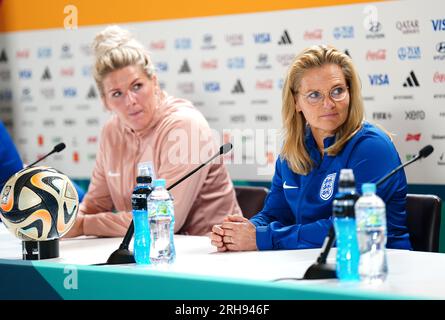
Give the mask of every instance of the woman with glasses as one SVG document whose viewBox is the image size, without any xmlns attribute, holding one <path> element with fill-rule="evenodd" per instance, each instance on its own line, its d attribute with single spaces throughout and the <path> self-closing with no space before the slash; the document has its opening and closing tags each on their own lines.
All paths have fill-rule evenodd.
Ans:
<svg viewBox="0 0 445 320">
<path fill-rule="evenodd" d="M 238 216 L 228 216 L 221 225 L 215 225 L 212 229 L 211 239 L 213 245 L 220 251 L 266 250 L 273 249 L 304 249 L 321 247 L 324 240 L 332 224 L 332 200 L 338 189 L 339 172 L 343 168 L 352 168 L 355 176 L 357 190 L 361 190 L 361 185 L 366 182 L 375 182 L 400 164 L 400 158 L 390 136 L 385 132 L 364 120 L 364 109 L 360 89 L 360 80 L 349 56 L 331 47 L 314 46 L 297 55 L 290 67 L 284 84 L 282 96 L 282 115 L 284 130 L 284 143 L 277 162 L 270 192 L 261 211 L 249 220 Z M 401 170 L 379 186 L 376 193 L 386 202 L 387 220 L 387 248 L 411 249 L 405 211 L 407 187 L 405 172 Z"/>
</svg>

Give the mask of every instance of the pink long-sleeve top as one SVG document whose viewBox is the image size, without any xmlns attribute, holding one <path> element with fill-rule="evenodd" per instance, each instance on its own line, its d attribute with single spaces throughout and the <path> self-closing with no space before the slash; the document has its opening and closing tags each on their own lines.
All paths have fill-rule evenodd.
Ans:
<svg viewBox="0 0 445 320">
<path fill-rule="evenodd" d="M 143 132 L 136 133 L 121 122 L 117 116 L 113 116 L 102 129 L 99 148 L 94 169 L 88 191 L 80 205 L 77 219 L 83 219 L 83 234 L 102 236 L 123 236 L 131 221 L 131 194 L 136 183 L 137 165 L 141 162 L 151 162 L 155 178 L 165 178 L 167 187 L 216 153 L 218 149 L 213 140 L 212 133 L 207 122 L 203 116 L 189 101 L 167 96 L 162 104 L 157 108 L 153 121 Z M 241 214 L 232 183 L 226 168 L 222 162 L 217 159 L 203 168 L 171 190 L 174 199 L 175 219 L 175 233 L 194 235 L 203 235 L 210 231 L 213 225 L 221 223 L 227 214 Z"/>
</svg>

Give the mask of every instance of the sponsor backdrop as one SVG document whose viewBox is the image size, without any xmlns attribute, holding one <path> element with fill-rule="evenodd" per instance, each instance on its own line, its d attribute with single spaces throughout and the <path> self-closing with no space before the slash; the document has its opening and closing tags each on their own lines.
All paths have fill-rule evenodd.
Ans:
<svg viewBox="0 0 445 320">
<path fill-rule="evenodd" d="M 183 19 L 120 23 L 131 30 L 151 51 L 162 87 L 170 94 L 190 99 L 206 117 L 219 143 L 230 141 L 234 142 L 234 152 L 226 159 L 233 180 L 270 181 L 273 171 L 273 166 L 281 145 L 281 92 L 284 76 L 291 61 L 296 53 L 313 44 L 331 44 L 350 55 L 358 68 L 362 83 L 367 119 L 380 124 L 395 134 L 394 140 L 403 161 L 410 159 L 423 145 L 432 144 L 436 150 L 430 157 L 406 169 L 410 184 L 443 184 L 445 180 L 445 129 L 442 124 L 445 119 L 445 4 L 441 1 L 422 1 L 422 10 L 418 10 L 419 1 L 397 1 L 391 2 L 359 3 L 337 6 L 269 11 Z M 104 28 L 105 24 L 73 27 L 82 17 L 82 10 L 72 6 L 65 11 L 65 28 L 51 25 L 45 30 L 32 30 L 35 26 L 22 26 L 24 30 L 0 34 L 0 116 L 10 129 L 24 161 L 28 163 L 52 149 L 53 145 L 61 141 L 67 143 L 67 150 L 46 160 L 46 164 L 56 168 L 75 178 L 88 180 L 94 164 L 101 126 L 109 116 L 102 104 L 91 74 L 93 56 L 89 46 L 95 34 Z M 0 25 L 3 31 L 10 31 L 6 25 Z"/>
</svg>

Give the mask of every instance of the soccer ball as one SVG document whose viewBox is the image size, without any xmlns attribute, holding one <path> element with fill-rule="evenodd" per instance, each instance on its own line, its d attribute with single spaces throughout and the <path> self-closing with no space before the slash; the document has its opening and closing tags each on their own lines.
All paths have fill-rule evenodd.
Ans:
<svg viewBox="0 0 445 320">
<path fill-rule="evenodd" d="M 26 168 L 11 176 L 4 186 L 0 195 L 0 217 L 6 226 L 14 235 L 22 240 L 29 241 L 41 241 L 57 239 L 66 234 L 73 225 L 77 215 L 79 204 L 77 191 L 68 177 L 53 168 L 40 166 L 34 167 Z"/>
</svg>

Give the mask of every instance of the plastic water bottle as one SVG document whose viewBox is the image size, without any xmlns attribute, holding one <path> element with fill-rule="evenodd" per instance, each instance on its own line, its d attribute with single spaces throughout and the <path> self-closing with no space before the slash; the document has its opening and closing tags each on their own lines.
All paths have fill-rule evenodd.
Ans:
<svg viewBox="0 0 445 320">
<path fill-rule="evenodd" d="M 154 180 L 154 189 L 148 199 L 147 206 L 149 215 L 150 235 L 151 244 L 150 251 L 150 259 L 151 263 L 156 264 L 173 263 L 176 257 L 174 242 L 174 212 L 173 199 L 171 195 L 165 188 L 165 179 Z"/>
<path fill-rule="evenodd" d="M 366 183 L 362 185 L 362 197 L 360 197 L 355 206 L 357 225 L 357 233 L 360 251 L 360 265 L 359 269 L 362 280 L 369 283 L 376 283 L 383 282 L 386 278 L 388 271 L 386 253 L 387 230 L 386 227 L 386 213 L 385 204 L 381 198 L 376 195 L 376 185 L 372 183 Z"/>
<path fill-rule="evenodd" d="M 360 280 L 359 269 L 359 264 L 360 254 L 358 246 L 354 208 L 355 203 L 359 196 L 355 190 L 355 181 L 352 169 L 343 169 L 340 171 L 339 186 L 339 190 L 334 199 L 333 204 L 333 221 L 336 237 L 337 248 L 336 265 L 336 270 L 337 278 L 341 281 L 356 281 Z"/>
<path fill-rule="evenodd" d="M 151 178 L 148 174 L 148 169 L 143 165 L 139 164 L 138 169 L 137 184 L 135 187 L 131 197 L 134 228 L 134 256 L 137 264 L 150 264 L 150 234 L 148 221 L 147 204 L 147 199 L 152 190 L 150 186 Z"/>
</svg>

